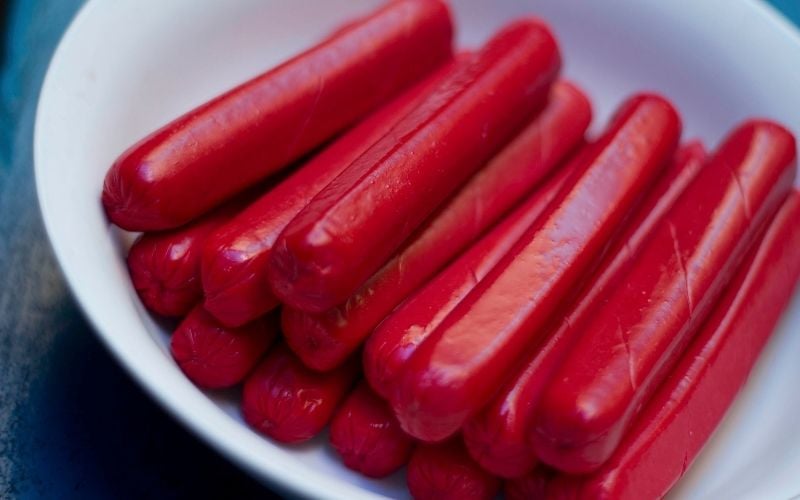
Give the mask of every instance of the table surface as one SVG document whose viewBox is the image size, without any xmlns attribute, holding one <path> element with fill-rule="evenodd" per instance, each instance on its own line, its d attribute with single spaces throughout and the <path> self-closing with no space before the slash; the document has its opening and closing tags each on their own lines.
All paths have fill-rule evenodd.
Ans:
<svg viewBox="0 0 800 500">
<path fill-rule="evenodd" d="M 32 134 L 36 104 L 44 73 L 58 39 L 84 0 L 0 0 L 0 278 L 4 282 L 0 292 L 0 498 L 183 498 L 187 497 L 268 498 L 274 495 L 201 443 L 157 407 L 132 381 L 101 346 L 69 294 L 47 241 L 37 206 L 32 165 Z M 800 25 L 800 0 L 770 0 L 790 18 Z"/>
</svg>

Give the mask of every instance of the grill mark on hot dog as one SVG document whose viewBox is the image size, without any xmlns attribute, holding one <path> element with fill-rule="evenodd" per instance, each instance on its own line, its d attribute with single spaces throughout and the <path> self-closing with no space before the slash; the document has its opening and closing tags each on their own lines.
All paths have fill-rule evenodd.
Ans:
<svg viewBox="0 0 800 500">
<path fill-rule="evenodd" d="M 684 258 L 681 252 L 676 230 L 674 223 L 671 221 L 667 221 L 672 238 L 676 259 L 677 259 L 682 276 L 685 288 L 685 293 L 689 309 L 690 315 L 693 314 L 694 308 L 694 302 L 691 288 L 689 284 L 689 278 Z"/>
</svg>

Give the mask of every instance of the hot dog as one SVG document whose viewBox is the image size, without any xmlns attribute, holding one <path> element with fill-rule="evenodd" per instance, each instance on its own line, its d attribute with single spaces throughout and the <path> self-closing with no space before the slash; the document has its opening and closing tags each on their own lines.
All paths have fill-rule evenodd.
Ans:
<svg viewBox="0 0 800 500">
<path fill-rule="evenodd" d="M 795 176 L 795 142 L 790 133 L 776 123 L 755 120 L 746 122 L 731 133 L 665 216 L 664 222 L 650 237 L 626 275 L 624 286 L 615 289 L 584 327 L 585 331 L 543 394 L 531 435 L 535 450 L 541 460 L 561 470 L 573 473 L 585 473 L 597 468 L 611 456 L 634 417 L 675 363 L 729 282 L 746 252 L 788 194 Z"/>
<path fill-rule="evenodd" d="M 252 370 L 277 337 L 278 329 L 277 315 L 260 318 L 238 328 L 228 328 L 221 325 L 200 306 L 196 306 L 192 311 L 180 324 L 173 334 L 170 344 L 171 353 L 179 366 L 189 379 L 201 387 L 215 389 L 227 388 L 240 383 Z"/>
<path fill-rule="evenodd" d="M 542 22 L 521 20 L 504 29 L 416 109 L 328 185 L 286 228 L 278 239 L 271 255 L 268 272 L 271 287 L 280 301 L 294 308 L 309 312 L 322 312 L 344 302 L 351 295 L 394 254 L 407 239 L 459 186 L 513 136 L 545 101 L 548 91 L 560 68 L 560 57 L 554 38 Z"/>
<path fill-rule="evenodd" d="M 697 174 L 705 162 L 706 154 L 700 142 L 692 142 L 680 148 L 670 166 L 632 218 L 623 234 L 609 251 L 589 285 L 569 311 L 566 318 L 542 345 L 533 345 L 524 367 L 503 389 L 486 408 L 468 421 L 462 432 L 471 456 L 487 470 L 502 477 L 516 477 L 531 471 L 536 463 L 535 453 L 528 442 L 528 432 L 537 402 L 552 373 L 561 363 L 582 330 L 581 326 L 587 321 L 602 296 L 624 279 L 628 267 L 654 229 L 662 223 L 665 214 Z"/>
<path fill-rule="evenodd" d="M 588 99 L 577 87 L 565 81 L 554 84 L 548 103 L 539 115 L 508 145 L 467 183 L 452 200 L 439 210 L 408 244 L 342 305 L 318 315 L 304 313 L 290 308 L 284 308 L 282 323 L 288 343 L 307 365 L 318 370 L 329 369 L 348 358 L 393 308 L 484 232 L 543 180 L 579 142 L 591 119 L 591 109 Z"/>
<path fill-rule="evenodd" d="M 221 209 L 198 219 L 186 226 L 172 231 L 144 234 L 137 239 L 130 249 L 127 259 L 127 264 L 133 285 L 143 303 L 148 310 L 166 317 L 183 317 L 202 299 L 203 293 L 200 276 L 200 265 L 203 248 L 210 235 L 233 217 L 236 213 L 228 209 Z"/>
<path fill-rule="evenodd" d="M 639 417 L 614 454 L 600 469 L 585 477 L 565 477 L 554 480 L 548 487 L 549 498 L 611 498 L 619 500 L 664 497 L 691 465 L 724 416 L 742 386 L 795 291 L 800 272 L 800 194 L 796 190 L 783 205 L 760 243 L 740 267 L 736 277 L 700 332 Z"/>
<path fill-rule="evenodd" d="M 395 383 L 397 375 L 420 343 L 425 340 L 464 297 L 492 268 L 502 258 L 518 239 L 541 214 L 558 193 L 561 187 L 574 168 L 571 164 L 558 172 L 493 229 L 473 246 L 395 309 L 375 330 L 366 342 L 363 354 L 363 364 L 365 376 L 374 390 L 384 398 L 388 398 Z"/>
<path fill-rule="evenodd" d="M 369 477 L 378 478 L 384 477 L 398 470 L 408 462 L 415 442 L 402 431 L 388 404 L 374 393 L 365 382 L 361 382 L 336 411 L 330 426 L 330 441 L 346 466 Z"/>
<path fill-rule="evenodd" d="M 185 224 L 240 191 L 296 160 L 444 62 L 451 54 L 452 25 L 447 7 L 441 0 L 395 0 L 360 21 L 351 23 L 321 43 L 275 68 L 212 100 L 168 124 L 131 147 L 114 163 L 106 177 L 103 193 L 103 204 L 111 221 L 127 230 L 162 230 Z"/>
<path fill-rule="evenodd" d="M 619 232 L 619 227 L 645 189 L 649 188 L 674 150 L 680 133 L 680 120 L 672 105 L 658 96 L 643 94 L 629 99 L 618 113 L 607 131 L 593 147 L 590 160 L 573 174 L 542 216 L 531 226 L 510 251 L 418 348 L 404 367 L 391 397 L 393 408 L 406 432 L 425 441 L 441 440 L 455 433 L 467 419 L 491 400 L 524 354 L 526 346 L 536 342 L 545 332 L 546 323 L 558 306 L 579 288 L 583 276 L 590 271 L 610 238 Z"/>
<path fill-rule="evenodd" d="M 455 63 L 449 63 L 372 114 L 255 202 L 233 220 L 215 232 L 209 239 L 202 256 L 202 281 L 205 298 L 204 306 L 222 323 L 231 326 L 238 326 L 259 317 L 274 308 L 278 302 L 272 293 L 266 279 L 266 264 L 275 241 L 282 230 L 316 194 L 406 115 L 453 70 Z"/>
<path fill-rule="evenodd" d="M 505 481 L 504 492 L 506 500 L 552 500 L 547 495 L 547 489 L 556 475 L 552 470 L 539 467 L 524 475 Z"/>
<path fill-rule="evenodd" d="M 283 443 L 299 443 L 313 438 L 328 424 L 337 406 L 350 390 L 358 374 L 358 363 L 345 364 L 336 370 L 323 374 L 309 370 L 282 344 L 278 344 L 267 355 L 245 381 L 242 399 L 242 410 L 245 421 L 257 431 Z"/>
<path fill-rule="evenodd" d="M 460 439 L 454 439 L 449 442 L 435 445 L 425 444 L 416 447 L 409 464 L 407 474 L 408 487 L 412 496 L 416 500 L 492 500 L 500 490 L 500 481 L 482 469 L 469 457 Z"/>
</svg>

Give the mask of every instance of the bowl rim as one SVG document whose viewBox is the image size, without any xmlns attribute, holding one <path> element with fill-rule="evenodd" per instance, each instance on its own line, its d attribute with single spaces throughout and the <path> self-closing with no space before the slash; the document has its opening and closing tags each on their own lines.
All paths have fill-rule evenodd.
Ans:
<svg viewBox="0 0 800 500">
<path fill-rule="evenodd" d="M 328 498 L 344 494 L 349 498 L 384 498 L 383 496 L 366 490 L 356 485 L 322 472 L 309 471 L 304 464 L 296 467 L 260 467 L 255 464 L 253 450 L 241 443 L 222 437 L 219 430 L 201 414 L 192 412 L 185 402 L 174 399 L 166 388 L 147 374 L 144 365 L 131 356 L 124 337 L 112 335 L 104 329 L 93 312 L 90 292 L 81 286 L 65 248 L 65 243 L 58 239 L 52 210 L 47 202 L 43 179 L 45 174 L 42 165 L 47 154 L 46 134 L 43 129 L 43 119 L 57 90 L 57 71 L 71 45 L 101 3 L 99 0 L 87 0 L 80 8 L 63 34 L 51 58 L 40 90 L 35 117 L 33 140 L 34 177 L 39 208 L 49 242 L 68 287 L 79 308 L 104 346 L 137 384 L 173 418 L 219 453 L 258 480 L 283 493 L 311 498 Z M 734 5 L 754 13 L 761 23 L 778 32 L 785 43 L 800 50 L 800 30 L 772 5 L 763 0 L 745 0 Z M 229 426 L 243 425 L 225 414 Z"/>
<path fill-rule="evenodd" d="M 67 253 L 65 243 L 56 236 L 54 216 L 47 200 L 43 179 L 44 175 L 42 164 L 47 156 L 46 140 L 43 123 L 57 88 L 56 73 L 70 46 L 102 3 L 98 0 L 86 0 L 69 23 L 51 57 L 40 90 L 35 116 L 33 135 L 33 162 L 37 201 L 49 243 L 71 295 L 75 300 L 79 309 L 104 347 L 136 384 L 172 418 L 218 453 L 256 480 L 283 494 L 308 498 L 337 498 L 345 494 L 346 498 L 372 500 L 386 497 L 324 473 L 309 469 L 303 464 L 273 464 L 268 467 L 256 466 L 256 453 L 241 442 L 223 437 L 221 429 L 206 419 L 210 416 L 203 412 L 194 413 L 185 401 L 177 401 L 163 384 L 156 383 L 147 373 L 145 364 L 131 355 L 131 347 L 123 336 L 112 335 L 104 329 L 93 309 L 89 291 L 82 287 Z M 216 416 L 215 423 L 233 430 L 243 425 L 220 411 Z M 214 405 L 198 388 L 196 393 L 209 404 Z"/>
</svg>

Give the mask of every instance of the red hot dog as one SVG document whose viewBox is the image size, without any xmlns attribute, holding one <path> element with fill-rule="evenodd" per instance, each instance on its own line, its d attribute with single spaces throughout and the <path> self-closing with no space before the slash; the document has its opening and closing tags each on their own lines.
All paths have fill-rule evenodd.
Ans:
<svg viewBox="0 0 800 500">
<path fill-rule="evenodd" d="M 504 491 L 506 500 L 552 500 L 547 495 L 547 489 L 551 483 L 555 474 L 550 470 L 539 467 L 524 475 L 506 481 Z"/>
<path fill-rule="evenodd" d="M 203 297 L 200 275 L 200 266 L 202 250 L 207 240 L 213 232 L 230 220 L 234 214 L 231 210 L 221 209 L 205 216 L 184 227 L 167 232 L 145 234 L 138 238 L 129 251 L 127 262 L 133 285 L 144 305 L 152 312 L 167 317 L 181 317 L 187 314 Z"/>
<path fill-rule="evenodd" d="M 278 441 L 285 443 L 299 443 L 313 438 L 328 424 L 337 406 L 351 388 L 358 374 L 358 363 L 348 363 L 334 371 L 323 374 L 311 371 L 304 366 L 282 343 L 273 348 L 250 376 L 245 381 L 242 399 L 242 409 L 244 418 L 248 424 L 258 431 Z"/>
<path fill-rule="evenodd" d="M 214 233 L 207 243 L 202 256 L 202 281 L 205 298 L 204 306 L 222 323 L 231 326 L 239 326 L 265 314 L 279 303 L 272 293 L 266 279 L 266 264 L 275 241 L 282 230 L 311 200 L 322 189 L 353 161 L 390 130 L 393 125 L 410 112 L 454 69 L 454 64 L 448 64 L 372 114 L 255 202 L 233 220 Z"/>
<path fill-rule="evenodd" d="M 320 370 L 331 369 L 353 353 L 392 309 L 477 238 L 542 181 L 579 142 L 591 119 L 591 106 L 585 95 L 574 85 L 564 82 L 554 84 L 548 103 L 539 115 L 507 146 L 469 181 L 450 202 L 437 212 L 409 243 L 342 305 L 320 314 L 310 314 L 289 308 L 284 308 L 282 322 L 288 344 L 308 366 Z"/>
<path fill-rule="evenodd" d="M 528 362 L 516 377 L 512 379 L 490 404 L 467 422 L 463 430 L 465 441 L 472 457 L 485 468 L 498 476 L 510 478 L 520 476 L 532 470 L 537 461 L 533 450 L 528 441 L 528 432 L 536 405 L 554 370 L 560 365 L 582 329 L 580 325 L 585 323 L 602 296 L 624 279 L 628 267 L 654 229 L 662 223 L 665 214 L 701 169 L 707 156 L 700 142 L 690 142 L 677 152 L 670 167 L 628 224 L 625 232 L 608 252 L 591 283 L 568 313 L 567 317 L 542 345 L 535 345 Z"/>
<path fill-rule="evenodd" d="M 790 191 L 795 174 L 795 142 L 790 133 L 778 125 L 765 121 L 749 121 L 733 131 L 665 216 L 665 222 L 656 229 L 627 273 L 624 287 L 618 287 L 605 299 L 604 304 L 584 327 L 585 331 L 543 394 L 531 435 L 536 452 L 541 460 L 566 472 L 585 473 L 597 468 L 611 456 L 634 417 L 675 363 L 717 300 L 749 248 Z"/>
<path fill-rule="evenodd" d="M 414 441 L 402 431 L 388 404 L 374 393 L 365 382 L 361 382 L 336 411 L 330 426 L 330 442 L 337 451 L 346 466 L 369 477 L 380 478 L 387 476 L 404 466 L 408 461 L 414 446 Z"/>
<path fill-rule="evenodd" d="M 486 405 L 510 375 L 510 369 L 521 360 L 527 346 L 539 340 L 551 315 L 580 283 L 583 274 L 591 270 L 597 258 L 644 191 L 658 175 L 675 148 L 680 132 L 680 119 L 672 106 L 661 97 L 645 94 L 630 99 L 618 113 L 606 133 L 592 148 L 592 158 L 572 176 L 545 212 L 508 253 L 419 347 L 403 369 L 391 398 L 393 407 L 404 429 L 414 437 L 427 441 L 441 440 L 455 433 L 468 418 Z"/>
<path fill-rule="evenodd" d="M 783 205 L 760 243 L 743 264 L 710 318 L 643 412 L 610 459 L 600 469 L 588 476 L 556 478 L 548 487 L 549 498 L 612 498 L 618 500 L 664 497 L 690 466 L 723 418 L 727 410 L 746 381 L 751 370 L 792 296 L 800 274 L 800 194 L 796 190 Z"/>
<path fill-rule="evenodd" d="M 452 24 L 447 7 L 441 0 L 395 0 L 362 20 L 349 24 L 315 47 L 197 108 L 150 135 L 129 149 L 114 163 L 105 180 L 103 203 L 111 221 L 128 230 L 160 230 L 179 226 L 195 218 L 233 195 L 301 157 L 449 58 L 451 53 Z"/>
<path fill-rule="evenodd" d="M 173 334 L 170 345 L 172 355 L 186 376 L 196 384 L 204 388 L 219 389 L 230 387 L 240 383 L 252 370 L 277 337 L 278 325 L 276 316 L 261 318 L 238 328 L 226 328 L 215 321 L 201 306 L 197 306 L 181 323 Z"/>
<path fill-rule="evenodd" d="M 407 474 L 408 487 L 412 496 L 416 500 L 490 500 L 495 498 L 501 487 L 500 481 L 482 469 L 469 457 L 460 439 L 455 439 L 446 443 L 431 445 L 424 444 L 416 447 L 409 464 Z"/>
<path fill-rule="evenodd" d="M 282 303 L 306 312 L 322 312 L 344 302 L 397 251 L 400 246 L 452 193 L 517 131 L 545 101 L 548 91 L 560 68 L 560 56 L 554 39 L 544 24 L 531 20 L 522 20 L 504 29 L 443 85 L 323 190 L 286 228 L 277 241 L 270 258 L 269 273 L 271 288 Z"/>
<path fill-rule="evenodd" d="M 394 310 L 375 330 L 366 343 L 363 355 L 363 363 L 365 376 L 375 391 L 383 397 L 388 399 L 395 384 L 397 375 L 420 343 L 425 340 L 453 309 L 496 264 L 540 215 L 557 194 L 574 167 L 570 165 L 559 172 L 478 242 Z"/>
</svg>

